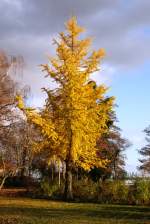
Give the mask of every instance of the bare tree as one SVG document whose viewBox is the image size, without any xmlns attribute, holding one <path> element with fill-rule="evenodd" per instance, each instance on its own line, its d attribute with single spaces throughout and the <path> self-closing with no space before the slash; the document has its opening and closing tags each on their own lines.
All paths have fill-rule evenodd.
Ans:
<svg viewBox="0 0 150 224">
<path fill-rule="evenodd" d="M 19 171 L 23 173 L 26 165 L 26 160 L 29 148 L 30 143 L 29 138 L 30 133 L 29 132 L 29 126 L 17 110 L 16 107 L 16 96 L 18 92 L 22 93 L 25 97 L 29 91 L 29 87 L 25 87 L 20 90 L 18 84 L 12 80 L 12 74 L 10 75 L 10 71 L 15 73 L 17 68 L 23 62 L 20 59 L 20 57 L 11 57 L 9 60 L 5 53 L 1 51 L 0 54 L 0 172 L 1 182 L 0 187 L 1 189 L 6 179 L 10 176 L 16 175 Z M 14 70 L 10 69 L 13 65 Z M 17 64 L 17 60 L 20 60 L 19 62 Z M 29 159 L 29 154 L 28 157 Z"/>
</svg>

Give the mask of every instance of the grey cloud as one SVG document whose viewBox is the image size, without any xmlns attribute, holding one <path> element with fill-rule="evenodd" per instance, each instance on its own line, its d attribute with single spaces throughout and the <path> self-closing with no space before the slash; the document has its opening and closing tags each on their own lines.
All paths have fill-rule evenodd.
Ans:
<svg viewBox="0 0 150 224">
<path fill-rule="evenodd" d="M 150 59 L 150 1 L 146 0 L 134 0 L 130 1 L 118 0 L 64 0 L 62 1 L 58 0 L 12 0 L 1 0 L 0 5 L 0 48 L 4 48 L 9 54 L 22 54 L 24 57 L 27 65 L 26 80 L 30 83 L 38 77 L 33 72 L 37 71 L 37 65 L 46 61 L 46 55 L 54 51 L 50 41 L 58 32 L 64 30 L 64 22 L 73 14 L 77 15 L 80 24 L 87 28 L 87 35 L 94 36 L 94 48 L 102 47 L 106 49 L 107 56 L 104 61 L 108 66 L 116 68 L 116 69 L 121 67 L 132 68 Z M 34 77 L 31 78 L 31 73 Z M 42 78 L 39 78 L 41 83 Z"/>
<path fill-rule="evenodd" d="M 113 10 L 106 15 L 106 14 L 97 15 L 91 22 L 90 27 L 90 32 L 91 36 L 94 32 L 96 39 L 96 46 L 104 47 L 107 51 L 107 55 L 106 62 L 115 65 L 113 66 L 118 66 L 133 67 L 138 64 L 149 61 L 150 57 L 150 12 L 149 14 L 150 8 L 150 1 L 140 1 L 132 1 L 132 5 L 125 7 L 124 5 L 120 5 L 117 9 Z"/>
<path fill-rule="evenodd" d="M 79 16 L 80 18 L 85 16 L 89 18 L 98 11 L 101 11 L 106 8 L 110 8 L 115 6 L 118 2 L 118 0 L 93 0 L 95 1 L 87 0 L 81 0 L 83 1 L 78 0 L 74 1 L 75 0 L 66 0 L 62 1 L 58 0 L 21 0 L 23 1 L 16 0 L 12 1 L 8 0 L 1 0 L 2 2 L 0 8 L 1 13 L 2 17 L 4 17 L 0 23 L 2 29 L 7 29 L 7 32 L 11 32 L 15 31 L 26 32 L 37 34 L 43 34 L 53 32 L 57 32 L 61 28 L 64 23 L 73 13 Z"/>
</svg>

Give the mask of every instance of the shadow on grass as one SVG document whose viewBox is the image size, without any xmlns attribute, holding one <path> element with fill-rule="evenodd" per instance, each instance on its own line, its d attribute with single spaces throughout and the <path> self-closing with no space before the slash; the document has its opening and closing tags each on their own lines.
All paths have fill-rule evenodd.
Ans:
<svg viewBox="0 0 150 224">
<path fill-rule="evenodd" d="M 0 216 L 5 216 L 7 213 L 7 216 L 12 216 L 16 215 L 20 217 L 22 216 L 24 217 L 39 218 L 43 217 L 46 218 L 50 218 L 65 219 L 66 217 L 78 220 L 84 218 L 88 220 L 97 219 L 95 220 L 106 219 L 128 220 L 135 221 L 133 220 L 149 221 L 148 223 L 150 223 L 150 208 L 149 207 L 127 206 L 122 206 L 96 205 L 90 206 L 82 204 L 82 207 L 79 203 L 79 206 L 75 204 L 70 204 L 69 206 L 64 208 L 63 206 L 59 208 L 43 207 L 21 207 L 17 206 L 13 207 L 7 206 L 0 206 Z"/>
</svg>

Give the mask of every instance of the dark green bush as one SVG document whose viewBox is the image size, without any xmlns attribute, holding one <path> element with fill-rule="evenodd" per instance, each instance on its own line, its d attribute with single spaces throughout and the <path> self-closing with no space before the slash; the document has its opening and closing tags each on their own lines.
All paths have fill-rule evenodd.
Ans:
<svg viewBox="0 0 150 224">
<path fill-rule="evenodd" d="M 35 186 L 37 184 L 35 180 L 31 177 L 26 176 L 20 177 L 22 176 L 12 176 L 14 177 L 9 177 L 5 180 L 4 187 L 9 188 L 14 187 L 18 187 L 16 188 L 21 187 L 26 187 Z"/>
</svg>

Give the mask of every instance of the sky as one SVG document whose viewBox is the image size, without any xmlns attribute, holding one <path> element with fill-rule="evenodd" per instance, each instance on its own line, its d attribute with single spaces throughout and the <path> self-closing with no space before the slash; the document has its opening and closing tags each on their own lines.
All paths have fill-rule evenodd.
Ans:
<svg viewBox="0 0 150 224">
<path fill-rule="evenodd" d="M 45 86 L 53 88 L 53 83 L 49 83 L 44 77 L 42 73 L 39 65 L 43 63 L 47 63 L 47 59 L 48 55 L 54 54 L 54 47 L 52 44 L 52 39 L 58 36 L 58 33 L 64 30 L 64 23 L 73 15 L 77 16 L 78 24 L 86 28 L 85 36 L 89 36 L 93 38 L 93 49 L 104 48 L 106 52 L 106 56 L 101 63 L 101 72 L 94 75 L 93 77 L 99 84 L 104 83 L 110 87 L 109 95 L 113 95 L 116 97 L 118 125 L 122 130 L 122 135 L 127 138 L 132 142 L 132 146 L 126 151 L 127 159 L 127 163 L 126 167 L 129 172 L 136 171 L 139 156 L 136 150 L 145 145 L 143 130 L 150 124 L 150 105 L 149 101 L 150 93 L 149 87 L 150 81 L 150 0 L 92 0 L 11 0 L 0 0 L 0 48 L 6 51 L 8 55 L 22 55 L 24 59 L 23 77 L 13 77 L 23 83 L 31 86 L 31 94 L 30 98 L 34 106 L 41 106 L 44 98 L 41 92 L 41 87 Z"/>
</svg>

